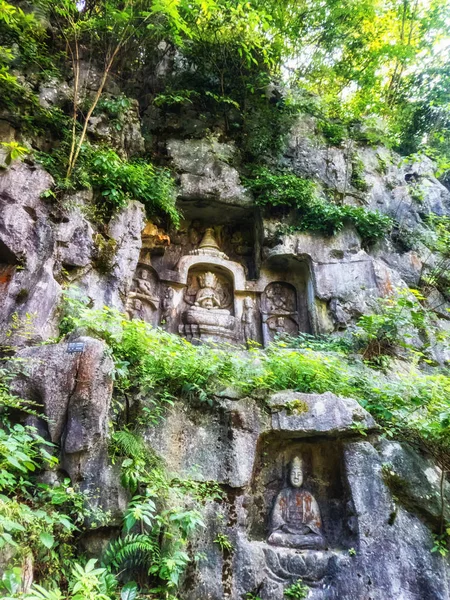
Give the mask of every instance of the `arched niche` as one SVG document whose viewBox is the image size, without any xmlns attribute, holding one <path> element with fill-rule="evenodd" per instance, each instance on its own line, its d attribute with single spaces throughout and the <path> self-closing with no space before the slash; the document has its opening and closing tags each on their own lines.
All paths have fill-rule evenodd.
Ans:
<svg viewBox="0 0 450 600">
<path fill-rule="evenodd" d="M 193 268 L 207 269 L 208 270 L 228 273 L 230 275 L 234 291 L 246 291 L 246 282 L 245 271 L 242 265 L 224 258 L 213 256 L 208 256 L 207 258 L 203 255 L 188 255 L 181 258 L 176 266 L 176 270 L 179 275 L 179 282 L 187 284 L 189 274 Z"/>
<path fill-rule="evenodd" d="M 221 266 L 213 265 L 209 263 L 199 263 L 190 268 L 187 275 L 187 280 L 183 295 L 183 307 L 181 316 L 180 333 L 191 340 L 201 340 L 218 342 L 235 340 L 238 333 L 237 320 L 235 316 L 235 302 L 233 272 Z"/>
<path fill-rule="evenodd" d="M 130 292 L 127 299 L 126 308 L 126 312 L 129 318 L 139 318 L 155 326 L 158 322 L 158 318 L 160 298 L 160 281 L 157 272 L 149 265 L 145 263 L 138 263 L 133 280 Z"/>
<path fill-rule="evenodd" d="M 257 283 L 257 289 L 261 294 L 261 306 L 260 306 L 264 345 L 268 344 L 278 334 L 285 334 L 295 336 L 302 332 L 308 333 L 312 331 L 313 298 L 310 266 L 307 261 L 297 259 L 288 255 L 277 255 L 271 257 L 262 265 L 260 277 Z"/>
<path fill-rule="evenodd" d="M 284 334 L 294 337 L 298 335 L 300 329 L 297 294 L 297 290 L 292 284 L 281 281 L 276 281 L 268 284 L 262 294 L 261 309 L 264 346 L 275 339 L 275 337 Z"/>
<path fill-rule="evenodd" d="M 201 290 L 209 289 L 214 303 L 217 303 L 217 308 L 229 310 L 230 314 L 234 314 L 234 287 L 233 274 L 229 270 L 209 264 L 198 264 L 189 269 L 187 280 L 187 284 L 184 293 L 184 299 L 187 305 L 195 305 L 198 296 L 202 294 Z"/>
</svg>

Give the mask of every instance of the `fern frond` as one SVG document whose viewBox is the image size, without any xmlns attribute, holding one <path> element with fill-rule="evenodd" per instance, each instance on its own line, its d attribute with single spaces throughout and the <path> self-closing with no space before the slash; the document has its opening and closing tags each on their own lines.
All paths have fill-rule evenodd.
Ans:
<svg viewBox="0 0 450 600">
<path fill-rule="evenodd" d="M 112 437 L 112 440 L 116 447 L 117 454 L 132 458 L 138 457 L 144 455 L 146 451 L 145 445 L 143 439 L 137 434 L 125 429 L 115 432 Z"/>
<path fill-rule="evenodd" d="M 148 571 L 153 562 L 158 561 L 160 556 L 160 549 L 156 540 L 149 535 L 141 534 L 130 534 L 111 543 L 108 547 L 102 560 L 106 566 L 112 566 L 119 570 L 125 569 L 126 570 L 133 569 L 137 567 L 144 568 Z"/>
</svg>

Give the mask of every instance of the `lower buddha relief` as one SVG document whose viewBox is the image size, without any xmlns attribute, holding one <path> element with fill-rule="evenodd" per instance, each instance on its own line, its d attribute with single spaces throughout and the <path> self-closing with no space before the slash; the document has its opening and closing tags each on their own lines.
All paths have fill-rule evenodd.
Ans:
<svg viewBox="0 0 450 600">
<path fill-rule="evenodd" d="M 290 466 L 288 485 L 280 491 L 276 498 L 270 521 L 270 532 L 267 542 L 272 545 L 303 549 L 321 549 L 325 547 L 321 514 L 317 501 L 311 493 L 302 488 L 304 480 L 304 472 L 303 461 L 300 456 L 295 456 Z"/>
</svg>

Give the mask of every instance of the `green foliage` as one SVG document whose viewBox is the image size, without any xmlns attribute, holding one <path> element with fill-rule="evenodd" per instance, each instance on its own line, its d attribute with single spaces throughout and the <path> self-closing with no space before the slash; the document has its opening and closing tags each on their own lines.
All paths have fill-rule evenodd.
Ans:
<svg viewBox="0 0 450 600">
<path fill-rule="evenodd" d="M 329 143 L 334 146 L 340 146 L 344 140 L 348 137 L 348 132 L 346 127 L 342 123 L 329 121 L 331 120 L 322 119 L 318 121 L 318 129 Z"/>
<path fill-rule="evenodd" d="M 427 224 L 431 230 L 430 235 L 423 239 L 424 243 L 432 250 L 441 254 L 445 258 L 450 258 L 450 217 L 444 216 L 440 216 L 434 213 L 430 213 L 427 217 Z"/>
<path fill-rule="evenodd" d="M 369 211 L 361 207 L 346 205 L 338 205 L 320 198 L 316 193 L 314 183 L 288 172 L 275 173 L 266 168 L 259 168 L 254 171 L 254 177 L 246 179 L 245 183 L 255 194 L 257 203 L 263 206 L 285 206 L 295 210 L 295 224 L 282 228 L 283 233 L 293 233 L 297 231 L 316 231 L 329 235 L 337 234 L 346 224 L 352 224 L 367 244 L 385 236 L 392 224 L 392 220 L 387 216 L 375 211 Z"/>
<path fill-rule="evenodd" d="M 27 476 L 29 472 L 35 472 L 38 467 L 44 465 L 52 466 L 55 461 L 45 448 L 53 446 L 35 433 L 35 429 L 17 424 L 0 430 L 0 491 L 7 490 L 11 492 L 18 491 L 24 483 L 23 476 Z"/>
<path fill-rule="evenodd" d="M 22 596 L 26 600 L 110 600 L 116 597 L 114 592 L 117 585 L 116 579 L 103 568 L 96 567 L 96 560 L 92 559 L 83 565 L 75 563 L 72 568 L 69 577 L 69 594 L 67 595 L 57 588 L 47 589 L 37 584 L 32 585 L 31 592 Z"/>
<path fill-rule="evenodd" d="M 0 145 L 4 147 L 8 151 L 7 155 L 5 159 L 5 164 L 9 166 L 14 160 L 19 160 L 26 156 L 29 152 L 28 148 L 21 146 L 18 142 L 13 141 L 9 142 L 1 142 Z"/>
<path fill-rule="evenodd" d="M 75 0 L 38 0 L 27 11 L 2 0 L 0 12 L 0 96 L 10 109 L 17 112 L 15 105 L 27 103 L 34 92 L 20 82 L 12 65 L 28 75 L 32 72 L 31 82 L 71 68 L 74 104 L 68 123 L 75 151 L 68 156 L 72 169 L 78 159 L 78 147 L 85 142 L 83 130 L 101 98 L 105 81 L 101 80 L 88 109 L 84 111 L 85 92 L 77 76 L 78 55 L 104 69 L 104 73 L 118 76 L 124 89 L 132 90 L 136 98 L 152 97 L 165 109 L 189 102 L 202 117 L 209 112 L 212 123 L 220 121 L 225 131 L 239 139 L 249 159 L 257 161 L 261 155 L 279 148 L 282 125 L 289 116 L 288 94 L 270 93 L 268 86 L 289 64 L 290 84 L 295 91 L 299 88 L 311 98 L 319 97 L 322 108 L 318 125 L 331 144 L 340 144 L 349 130 L 373 144 L 384 140 L 377 122 L 385 122 L 390 141 L 409 153 L 419 147 L 425 137 L 431 150 L 448 157 L 449 97 L 448 72 L 445 49 L 449 39 L 448 0 L 419 3 L 411 0 L 380 3 L 376 0 L 352 1 L 344 6 L 334 0 L 304 4 L 286 0 L 257 0 L 251 3 L 226 0 L 197 2 L 160 0 L 152 3 L 140 0 L 79 5 Z M 167 90 L 153 90 L 148 77 L 167 50 L 167 46 L 176 51 L 181 60 L 177 61 Z M 117 128 L 121 127 L 120 118 L 113 117 Z M 38 102 L 33 102 L 32 111 L 39 111 Z M 37 128 L 45 131 L 41 121 Z"/>
<path fill-rule="evenodd" d="M 450 526 L 447 526 L 445 530 L 442 534 L 434 535 L 434 544 L 431 552 L 436 553 L 443 557 L 447 556 L 449 552 L 450 530 Z"/>
<path fill-rule="evenodd" d="M 218 533 L 214 541 L 214 542 L 218 544 L 222 552 L 232 552 L 234 548 L 232 543 L 227 535 L 222 533 Z"/>
<path fill-rule="evenodd" d="M 400 290 L 395 295 L 378 300 L 377 313 L 364 315 L 359 319 L 357 328 L 354 334 L 362 346 L 362 356 L 376 365 L 382 366 L 384 357 L 399 355 L 399 349 L 408 356 L 426 359 L 431 336 L 445 342 L 445 334 L 437 329 L 432 320 L 432 313 L 424 308 L 420 303 L 425 298 L 416 290 Z M 417 349 L 417 340 L 421 338 L 426 338 L 421 342 L 422 347 Z"/>
<path fill-rule="evenodd" d="M 102 526 L 107 522 L 108 516 L 100 510 L 89 510 L 86 495 L 78 492 L 71 487 L 70 480 L 66 479 L 59 484 L 51 486 L 39 482 L 38 478 L 44 469 L 51 470 L 57 467 L 57 459 L 53 456 L 54 446 L 39 435 L 35 428 L 18 423 L 12 424 L 9 413 L 20 411 L 36 413 L 36 408 L 24 402 L 9 391 L 10 381 L 18 368 L 23 368 L 22 362 L 10 361 L 12 365 L 7 364 L 0 369 L 0 409 L 2 424 L 0 431 L 0 549 L 8 555 L 12 550 L 13 561 L 9 584 L 9 589 L 13 584 L 15 564 L 31 556 L 37 584 L 48 582 L 55 586 L 64 579 L 69 572 L 73 556 L 73 545 L 78 534 L 86 529 L 87 520 Z"/>
<path fill-rule="evenodd" d="M 361 159 L 360 159 L 356 154 L 352 156 L 351 165 L 352 169 L 351 173 L 350 182 L 356 189 L 362 192 L 368 191 L 368 185 L 364 178 L 364 165 Z"/>
<path fill-rule="evenodd" d="M 121 460 L 122 482 L 135 494 L 124 513 L 123 528 L 123 536 L 109 545 L 104 558 L 105 563 L 112 569 L 133 576 L 145 573 L 151 584 L 158 586 L 153 591 L 160 592 L 164 589 L 175 590 L 179 584 L 180 578 L 191 558 L 186 550 L 188 542 L 197 528 L 204 526 L 201 517 L 195 506 L 208 500 L 221 499 L 221 491 L 215 482 L 207 482 L 170 478 L 163 468 L 160 460 L 146 448 L 143 440 L 137 433 L 126 430 L 120 430 L 113 433 L 111 449 L 113 461 Z"/>
<path fill-rule="evenodd" d="M 179 215 L 175 206 L 175 191 L 174 182 L 169 170 L 155 167 L 150 163 L 140 159 L 128 161 L 121 159 L 114 150 L 92 146 L 88 144 L 83 145 L 77 165 L 74 170 L 70 181 L 66 180 L 67 156 L 68 148 L 65 143 L 50 154 L 40 152 L 36 157 L 52 175 L 57 182 L 59 189 L 71 189 L 92 187 L 96 195 L 97 209 L 100 215 L 107 215 L 116 210 L 124 207 L 132 200 L 137 200 L 143 203 L 149 216 L 162 215 L 167 216 L 176 226 L 179 222 Z"/>
<path fill-rule="evenodd" d="M 101 97 L 93 114 L 104 112 L 108 115 L 111 125 L 118 131 L 123 130 L 124 118 L 132 103 L 130 99 L 123 95 L 115 97 L 109 97 L 105 95 Z"/>
<path fill-rule="evenodd" d="M 355 398 L 385 426 L 387 434 L 406 437 L 415 440 L 440 456 L 440 460 L 450 459 L 450 380 L 445 373 L 423 374 L 412 364 L 405 363 L 405 372 L 387 375 L 371 368 L 351 355 L 347 358 L 349 342 L 345 342 L 344 348 L 328 347 L 319 339 L 318 346 L 301 340 L 296 349 L 289 339 L 272 344 L 264 351 L 254 347 L 244 355 L 208 345 L 194 346 L 181 338 L 153 328 L 139 320 L 129 321 L 112 309 L 92 310 L 82 306 L 77 315 L 72 317 L 71 327 L 81 326 L 92 335 L 103 338 L 109 345 L 116 364 L 116 387 L 120 393 L 131 390 L 144 396 L 152 394 L 157 407 L 166 392 L 172 397 L 189 401 L 212 401 L 215 394 L 225 386 L 232 385 L 251 396 L 258 389 L 258 394 L 290 389 L 307 393 L 333 392 L 342 396 Z M 411 340 L 405 344 L 402 340 L 408 325 L 418 330 L 432 328 L 431 318 L 412 297 L 400 295 L 398 299 L 383 301 L 385 312 L 364 319 L 359 327 L 356 341 L 363 353 L 373 338 L 377 344 L 387 337 L 390 352 L 397 345 L 418 360 L 428 360 L 427 342 L 420 348 L 415 348 Z M 134 466 L 133 461 L 129 464 L 136 485 L 146 467 Z"/>
<path fill-rule="evenodd" d="M 347 336 L 337 337 L 331 334 L 325 334 L 313 335 L 305 333 L 300 333 L 297 337 L 290 340 L 291 347 L 308 349 L 307 348 L 317 351 L 323 351 L 347 353 L 354 349 L 354 342 L 351 336 Z"/>
<path fill-rule="evenodd" d="M 212 403 L 211 392 L 217 381 L 226 381 L 236 359 L 225 349 L 213 349 L 206 346 L 194 346 L 184 339 L 154 328 L 140 320 L 128 320 L 118 312 L 110 309 L 94 310 L 88 309 L 79 298 L 73 299 L 67 296 L 66 315 L 63 320 L 64 333 L 68 332 L 76 326 L 84 328 L 92 334 L 104 338 L 109 345 L 118 370 L 116 382 L 117 389 L 124 392 L 130 390 L 139 391 L 142 396 L 152 396 L 163 405 L 170 404 L 174 397 L 182 397 L 206 403 Z M 152 405 L 147 410 L 148 419 L 152 418 Z M 153 410 L 159 410 L 157 404 Z"/>
<path fill-rule="evenodd" d="M 307 598 L 309 591 L 309 587 L 304 584 L 301 579 L 300 579 L 285 589 L 284 592 L 285 597 L 292 598 L 300 600 Z"/>
<path fill-rule="evenodd" d="M 177 589 L 182 573 L 191 559 L 185 549 L 189 539 L 197 528 L 204 525 L 198 511 L 181 507 L 179 503 L 183 498 L 173 490 L 162 471 L 153 471 L 152 477 L 140 482 L 147 485 L 144 496 L 134 496 L 124 516 L 124 536 L 111 543 L 104 556 L 104 562 L 116 571 L 126 572 L 130 575 L 143 572 L 150 576 L 157 585 L 156 591 L 161 591 L 164 585 L 169 589 Z M 140 533 L 132 532 L 138 526 Z M 161 508 L 157 510 L 156 502 Z"/>
</svg>

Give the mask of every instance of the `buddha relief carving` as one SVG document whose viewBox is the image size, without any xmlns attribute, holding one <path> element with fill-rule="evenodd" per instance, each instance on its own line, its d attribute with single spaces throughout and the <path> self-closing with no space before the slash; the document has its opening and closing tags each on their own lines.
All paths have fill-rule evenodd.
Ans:
<svg viewBox="0 0 450 600">
<path fill-rule="evenodd" d="M 155 315 L 159 306 L 159 282 L 156 274 L 150 265 L 140 263 L 134 277 L 131 290 L 127 299 L 126 308 L 126 313 L 129 318 L 137 318 L 142 319 L 150 323 L 154 323 Z"/>
<path fill-rule="evenodd" d="M 215 341 L 219 341 L 223 338 L 228 339 L 234 339 L 236 335 L 236 320 L 233 314 L 233 303 L 234 297 L 232 279 L 226 270 L 215 265 L 214 261 L 227 259 L 226 255 L 221 251 L 214 236 L 213 228 L 208 228 L 198 248 L 189 254 L 202 257 L 201 265 L 193 267 L 189 272 L 183 298 L 185 303 L 188 307 L 182 315 L 182 323 L 179 330 L 189 339 L 194 338 Z"/>
<path fill-rule="evenodd" d="M 184 323 L 188 326 L 185 330 L 185 334 L 189 337 L 194 337 L 214 339 L 221 336 L 230 337 L 234 331 L 235 319 L 231 314 L 232 302 L 232 294 L 231 285 L 224 276 L 208 271 L 188 277 L 188 285 L 184 298 L 186 303 L 191 305 L 184 315 Z"/>
<path fill-rule="evenodd" d="M 267 286 L 263 295 L 262 306 L 263 339 L 265 345 L 274 340 L 276 336 L 279 336 L 284 334 L 292 336 L 298 335 L 299 330 L 296 291 L 294 287 L 289 284 L 280 282 L 273 282 Z"/>
<path fill-rule="evenodd" d="M 325 547 L 325 541 L 323 535 L 322 521 L 319 506 L 312 494 L 302 488 L 304 480 L 304 467 L 302 457 L 296 456 L 290 466 L 288 485 L 280 491 L 275 501 L 270 521 L 270 534 L 268 538 L 268 543 L 277 546 L 296 548 L 305 548 L 320 549 Z"/>
<path fill-rule="evenodd" d="M 208 310 L 219 309 L 221 308 L 221 300 L 216 289 L 218 285 L 218 280 L 215 274 L 211 272 L 206 272 L 198 277 L 200 288 L 197 292 L 194 305 Z"/>
</svg>

